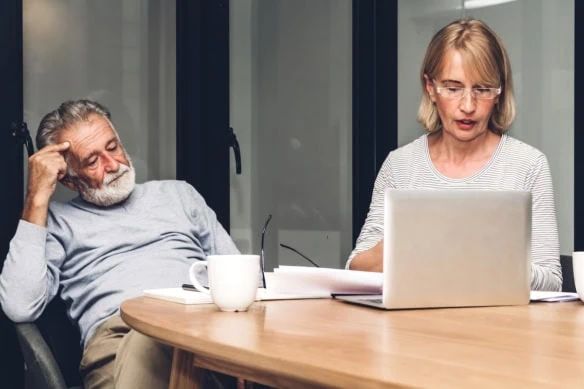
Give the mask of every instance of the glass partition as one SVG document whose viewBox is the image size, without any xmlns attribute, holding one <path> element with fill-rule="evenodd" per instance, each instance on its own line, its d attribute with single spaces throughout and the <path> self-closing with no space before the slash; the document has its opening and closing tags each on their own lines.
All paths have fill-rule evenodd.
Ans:
<svg viewBox="0 0 584 389">
<path fill-rule="evenodd" d="M 553 1 L 539 0 L 491 1 L 485 0 L 399 0 L 398 51 L 398 68 L 400 76 L 398 81 L 399 145 L 404 145 L 424 133 L 416 120 L 420 98 L 419 71 L 425 50 L 433 34 L 449 22 L 462 17 L 471 17 L 483 20 L 499 34 L 507 49 L 512 65 L 517 104 L 517 117 L 508 134 L 541 150 L 548 158 L 552 172 L 561 248 L 561 255 L 571 255 L 573 250 L 574 212 L 574 16 L 574 2 L 566 0 Z"/>
<path fill-rule="evenodd" d="M 176 144 L 175 39 L 175 2 L 151 0 L 63 0 L 59 1 L 39 0 L 23 0 L 24 62 L 24 117 L 34 138 L 41 117 L 67 99 L 89 98 L 101 102 L 111 110 L 113 122 L 135 166 L 137 182 L 175 177 Z M 54 198 L 62 200 L 70 199 L 75 194 L 59 184 Z"/>
<path fill-rule="evenodd" d="M 240 142 L 243 170 L 241 176 L 231 172 L 231 233 L 241 251 L 248 253 L 258 253 L 262 228 L 269 214 L 274 214 L 266 236 L 266 266 L 269 270 L 278 265 L 312 266 L 299 255 L 278 245 L 290 245 L 324 267 L 343 267 L 352 248 L 352 152 L 351 141 L 352 61 L 351 0 L 235 0 L 230 2 L 231 122 Z"/>
</svg>

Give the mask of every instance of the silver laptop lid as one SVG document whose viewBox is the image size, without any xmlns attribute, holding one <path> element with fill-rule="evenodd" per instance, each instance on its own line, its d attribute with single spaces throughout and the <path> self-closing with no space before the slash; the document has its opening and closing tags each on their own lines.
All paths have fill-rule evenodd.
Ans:
<svg viewBox="0 0 584 389">
<path fill-rule="evenodd" d="M 527 304 L 529 300 L 531 241 L 531 193 L 518 191 L 448 190 L 425 190 L 387 189 L 385 196 L 384 268 L 383 305 L 388 308 L 442 307 Z"/>
</svg>

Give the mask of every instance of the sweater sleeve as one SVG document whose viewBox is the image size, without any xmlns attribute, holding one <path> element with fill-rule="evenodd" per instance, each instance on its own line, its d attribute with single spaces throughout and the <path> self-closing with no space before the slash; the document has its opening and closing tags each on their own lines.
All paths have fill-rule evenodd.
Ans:
<svg viewBox="0 0 584 389">
<path fill-rule="evenodd" d="M 350 255 L 345 268 L 349 269 L 351 261 L 356 255 L 361 253 L 370 249 L 383 239 L 384 225 L 384 197 L 386 189 L 396 187 L 391 166 L 391 152 L 384 162 L 379 172 L 375 181 L 370 204 L 370 208 L 367 217 L 356 242 L 356 246 Z"/>
<path fill-rule="evenodd" d="M 552 178 L 546 157 L 542 154 L 538 159 L 529 178 L 532 183 L 532 251 L 531 274 L 531 290 L 560 291 L 562 286 L 562 276 L 559 258 L 560 254 L 557 222 L 554 201 Z"/>
<path fill-rule="evenodd" d="M 207 204 L 203 197 L 199 194 L 197 190 L 189 184 L 186 184 L 189 203 L 194 207 L 191 211 L 191 216 L 196 224 L 200 224 L 199 229 L 199 237 L 202 248 L 206 255 L 221 254 L 239 254 L 239 251 L 231 238 L 218 220 L 214 211 Z"/>
<path fill-rule="evenodd" d="M 20 219 L 15 235 L 10 243 L 9 251 L 0 276 L 0 303 L 4 312 L 13 322 L 26 322 L 36 320 L 41 314 L 49 301 L 57 294 L 59 281 L 58 263 L 62 262 L 64 255 L 64 251 L 59 243 L 47 234 L 47 229 Z M 46 258 L 51 257 L 51 262 Z"/>
</svg>

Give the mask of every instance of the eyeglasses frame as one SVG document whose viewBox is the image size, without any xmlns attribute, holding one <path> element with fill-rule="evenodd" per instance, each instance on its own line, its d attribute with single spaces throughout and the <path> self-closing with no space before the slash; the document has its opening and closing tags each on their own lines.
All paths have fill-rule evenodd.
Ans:
<svg viewBox="0 0 584 389">
<path fill-rule="evenodd" d="M 502 87 L 494 88 L 478 88 L 470 87 L 472 88 L 452 87 L 442 87 L 438 86 L 436 81 L 434 78 L 432 81 L 437 94 L 449 100 L 461 100 L 465 98 L 468 94 L 470 90 L 471 97 L 477 100 L 490 100 L 494 99 L 502 93 Z M 457 98 L 451 98 L 444 95 L 443 96 L 442 91 L 446 89 L 452 89 L 463 90 L 462 96 Z M 476 89 L 488 89 L 495 92 L 495 94 L 493 97 L 485 98 L 481 98 L 476 95 L 474 91 Z"/>
</svg>

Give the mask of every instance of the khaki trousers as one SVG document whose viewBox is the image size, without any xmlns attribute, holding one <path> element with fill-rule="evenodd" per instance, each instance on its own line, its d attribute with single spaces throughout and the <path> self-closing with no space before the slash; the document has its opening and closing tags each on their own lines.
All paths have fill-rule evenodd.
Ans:
<svg viewBox="0 0 584 389">
<path fill-rule="evenodd" d="M 84 389 L 129 389 L 133 388 L 148 389 L 157 389 L 168 388 L 172 363 L 173 348 L 158 342 L 133 330 L 118 316 L 113 316 L 98 327 L 85 348 L 80 366 L 80 371 L 84 384 Z M 235 378 L 217 373 L 213 373 L 206 377 L 205 388 L 237 388 L 237 382 Z"/>
<path fill-rule="evenodd" d="M 84 382 L 84 389 L 141 388 L 168 388 L 172 358 L 172 347 L 160 343 L 131 329 L 119 316 L 114 316 L 99 326 L 85 348 L 80 366 L 80 372 Z"/>
</svg>

